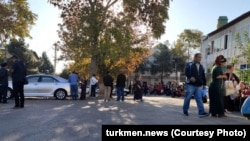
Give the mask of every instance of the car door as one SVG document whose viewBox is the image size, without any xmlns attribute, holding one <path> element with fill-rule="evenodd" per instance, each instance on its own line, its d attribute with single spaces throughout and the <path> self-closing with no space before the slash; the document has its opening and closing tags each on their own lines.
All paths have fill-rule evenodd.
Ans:
<svg viewBox="0 0 250 141">
<path fill-rule="evenodd" d="M 39 91 L 38 88 L 40 76 L 30 76 L 28 77 L 27 78 L 27 79 L 29 83 L 26 85 L 24 85 L 24 95 L 27 96 L 34 96 L 38 95 Z"/>
<path fill-rule="evenodd" d="M 53 96 L 54 91 L 57 86 L 56 87 L 57 83 L 57 80 L 54 78 L 50 76 L 42 76 L 39 83 L 39 91 L 42 97 L 43 96 Z"/>
</svg>

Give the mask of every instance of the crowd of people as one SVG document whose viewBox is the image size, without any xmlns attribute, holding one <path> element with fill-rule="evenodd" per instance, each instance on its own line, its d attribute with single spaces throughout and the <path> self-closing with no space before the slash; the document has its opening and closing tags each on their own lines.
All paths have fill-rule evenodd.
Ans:
<svg viewBox="0 0 250 141">
<path fill-rule="evenodd" d="M 187 63 L 185 67 L 186 82 L 184 84 L 180 85 L 176 80 L 165 83 L 161 82 L 153 84 L 155 85 L 145 83 L 140 75 L 136 76 L 132 84 L 129 85 L 130 93 L 134 95 L 134 100 L 143 101 L 143 96 L 152 95 L 163 95 L 175 97 L 183 97 L 183 113 L 185 116 L 189 116 L 190 101 L 193 96 L 197 105 L 197 113 L 201 118 L 209 115 L 220 118 L 227 117 L 226 113 L 237 111 L 244 113 L 243 115 L 250 119 L 250 111 L 244 110 L 249 108 L 245 108 L 245 106 L 250 107 L 249 103 L 250 89 L 246 82 L 242 82 L 234 72 L 234 64 L 227 64 L 227 59 L 222 55 L 218 55 L 215 59 L 214 64 L 211 70 L 211 82 L 208 83 L 205 75 L 205 71 L 200 61 L 202 57 L 201 53 L 196 53 L 194 56 L 193 61 Z M 10 70 L 7 69 L 8 63 L 1 63 L 0 76 L 0 103 L 8 103 L 7 100 L 8 76 L 10 71 L 12 77 L 13 85 L 13 92 L 15 99 L 15 103 L 14 108 L 24 108 L 24 89 L 26 74 L 26 64 L 15 55 L 12 56 L 13 64 Z M 104 87 L 104 102 L 108 102 L 112 97 L 113 89 L 116 88 L 116 101 L 125 101 L 124 93 L 124 89 L 126 85 L 126 77 L 125 72 L 121 70 L 115 79 L 111 76 L 109 71 L 107 71 L 102 80 Z M 78 87 L 80 86 L 81 90 L 79 99 L 84 100 L 86 99 L 87 80 L 83 77 L 79 77 L 78 72 L 73 71 L 69 76 L 68 80 L 70 84 L 70 95 L 74 101 L 78 98 Z M 96 89 L 100 80 L 99 81 L 94 73 L 89 80 L 90 97 L 96 97 Z M 203 99 L 203 94 L 205 91 L 208 85 L 209 106 L 208 113 L 205 109 L 203 103 L 205 103 Z M 225 84 L 226 81 L 232 81 L 235 90 L 232 93 L 228 94 Z"/>
<path fill-rule="evenodd" d="M 215 59 L 214 64 L 212 68 L 211 74 L 212 78 L 211 83 L 207 84 L 204 68 L 200 62 L 201 58 L 202 57 L 200 53 L 196 53 L 194 57 L 193 61 L 188 63 L 185 68 L 185 74 L 187 78 L 185 92 L 183 107 L 183 115 L 189 116 L 188 112 L 191 96 L 194 95 L 195 100 L 197 104 L 198 114 L 201 117 L 209 116 L 222 118 L 227 117 L 226 113 L 229 113 L 235 111 L 241 111 L 242 115 L 250 119 L 250 102 L 247 103 L 250 94 L 250 90 L 247 86 L 245 82 L 241 81 L 238 76 L 234 72 L 234 65 L 230 64 L 226 65 L 227 59 L 222 55 L 218 55 Z M 202 89 L 207 85 L 209 86 L 208 90 L 209 100 L 209 107 L 208 112 L 206 112 L 202 101 Z M 228 93 L 226 85 L 225 86 L 226 81 L 232 81 L 233 89 L 232 93 Z M 226 67 L 226 70 L 223 69 Z"/>
<path fill-rule="evenodd" d="M 13 108 L 24 108 L 25 101 L 24 94 L 24 85 L 27 84 L 26 75 L 27 75 L 26 64 L 16 55 L 14 55 L 11 57 L 12 61 L 12 65 L 9 70 L 8 68 L 8 64 L 5 62 L 1 64 L 0 75 L 0 102 L 6 104 L 8 103 L 7 95 L 8 85 L 8 80 L 9 74 L 11 74 L 12 80 L 13 89 L 13 93 L 15 100 L 15 104 Z"/>
</svg>

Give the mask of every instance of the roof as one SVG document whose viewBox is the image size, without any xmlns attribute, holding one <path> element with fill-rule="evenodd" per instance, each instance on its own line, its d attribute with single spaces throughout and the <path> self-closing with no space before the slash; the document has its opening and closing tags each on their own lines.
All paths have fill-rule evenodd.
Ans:
<svg viewBox="0 0 250 141">
<path fill-rule="evenodd" d="M 213 31 L 208 34 L 207 35 L 207 36 L 211 36 L 223 30 L 228 28 L 228 27 L 232 26 L 245 19 L 248 17 L 250 17 L 250 11 L 247 12 L 236 18 L 230 22 Z"/>
</svg>

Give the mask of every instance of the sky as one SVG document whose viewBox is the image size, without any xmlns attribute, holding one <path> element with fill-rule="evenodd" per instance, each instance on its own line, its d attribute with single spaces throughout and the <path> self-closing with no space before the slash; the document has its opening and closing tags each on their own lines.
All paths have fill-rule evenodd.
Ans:
<svg viewBox="0 0 250 141">
<path fill-rule="evenodd" d="M 169 20 L 167 20 L 165 24 L 166 26 L 165 34 L 157 41 L 162 43 L 168 40 L 171 44 L 178 39 L 178 35 L 186 29 L 196 29 L 201 31 L 205 35 L 217 29 L 217 23 L 219 16 L 227 16 L 229 22 L 233 20 L 243 14 L 250 11 L 250 0 L 170 0 L 170 5 L 168 10 Z M 61 22 L 60 13 L 58 9 L 47 2 L 47 0 L 27 0 L 30 6 L 30 10 L 38 15 L 38 18 L 35 25 L 32 28 L 30 34 L 32 37 L 32 39 L 25 39 L 26 43 L 29 44 L 29 48 L 37 52 L 38 56 L 42 56 L 42 52 L 46 52 L 52 63 L 54 63 L 54 56 L 53 44 L 59 40 L 57 32 L 58 28 L 57 24 Z M 62 71 L 64 62 L 58 62 L 56 72 L 59 73 Z"/>
</svg>

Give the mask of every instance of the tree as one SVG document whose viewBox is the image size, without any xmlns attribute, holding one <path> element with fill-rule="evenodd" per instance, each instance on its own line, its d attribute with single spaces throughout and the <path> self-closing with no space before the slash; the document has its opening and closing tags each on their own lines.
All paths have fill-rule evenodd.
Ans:
<svg viewBox="0 0 250 141">
<path fill-rule="evenodd" d="M 16 54 L 19 58 L 25 62 L 27 69 L 27 73 L 30 74 L 38 73 L 38 68 L 41 64 L 40 59 L 34 51 L 28 49 L 28 46 L 25 44 L 23 39 L 15 40 L 16 39 L 11 39 L 9 44 L 7 46 L 8 52 L 11 54 Z M 8 60 L 8 64 L 12 64 L 12 61 L 10 60 Z"/>
<path fill-rule="evenodd" d="M 54 68 L 47 55 L 46 52 L 43 52 L 42 54 L 41 61 L 42 63 L 40 67 L 39 65 L 39 72 L 43 73 L 47 73 L 52 74 L 54 72 Z"/>
<path fill-rule="evenodd" d="M 249 32 L 247 30 L 243 30 L 242 34 L 241 32 L 240 34 L 239 32 L 235 34 L 235 39 L 238 47 L 241 51 L 243 57 L 245 61 L 246 62 L 242 62 L 248 65 L 249 67 L 250 65 L 250 43 Z M 247 68 L 247 67 L 246 65 L 246 70 L 243 70 L 241 74 L 243 74 L 242 77 L 243 75 L 243 80 L 246 81 L 250 81 L 250 78 L 248 77 L 250 73 L 250 72 Z"/>
<path fill-rule="evenodd" d="M 171 53 L 173 57 L 173 61 L 174 59 L 177 66 L 176 67 L 177 71 L 182 72 L 184 72 L 184 67 L 186 63 L 186 61 L 188 57 L 185 53 L 187 50 L 187 48 L 185 48 L 183 43 L 181 39 L 177 39 L 176 43 L 174 45 L 172 49 L 171 47 Z"/>
<path fill-rule="evenodd" d="M 166 75 L 167 74 L 171 72 L 173 72 L 173 60 L 172 60 L 173 58 L 171 54 L 170 50 L 167 45 L 163 44 L 159 43 L 161 44 L 158 44 L 155 48 L 156 50 L 153 55 L 154 59 L 154 60 L 151 64 L 151 70 L 150 68 L 151 74 L 161 73 L 161 82 L 162 82 L 164 74 Z"/>
<path fill-rule="evenodd" d="M 192 29 L 186 29 L 179 35 L 179 39 L 183 42 L 184 45 L 184 47 L 187 42 L 187 46 L 186 46 L 188 53 L 188 62 L 190 58 L 190 48 L 196 49 L 197 48 L 201 46 L 201 38 L 203 35 L 203 33 L 201 31 Z"/>
<path fill-rule="evenodd" d="M 100 0 L 73 0 L 68 2 L 61 0 L 49 0 L 50 3 L 62 10 L 61 17 L 63 18 L 63 22 L 60 26 L 59 36 L 63 42 L 60 48 L 64 54 L 63 58 L 73 60 L 75 64 L 85 59 L 90 59 L 89 72 L 103 74 L 102 70 L 111 69 L 116 70 L 122 68 L 122 67 L 128 69 L 130 60 L 131 56 L 135 54 L 135 51 L 139 51 L 139 54 L 142 54 L 144 50 L 140 49 L 134 51 L 134 48 L 145 48 L 149 43 L 151 37 L 159 38 L 165 31 L 164 21 L 168 18 L 168 14 L 169 0 L 163 0 L 159 1 L 151 0 Z M 137 65 L 141 62 L 137 61 Z M 125 66 L 121 65 L 125 63 Z"/>
<path fill-rule="evenodd" d="M 15 39 L 27 37 L 31 37 L 29 33 L 29 28 L 30 30 L 31 26 L 35 24 L 35 21 L 37 17 L 37 15 L 33 13 L 29 10 L 29 6 L 26 0 L 0 0 L 0 28 L 0 41 L 3 46 L 11 39 Z M 6 58 L 6 52 L 5 54 L 5 60 Z"/>
</svg>

